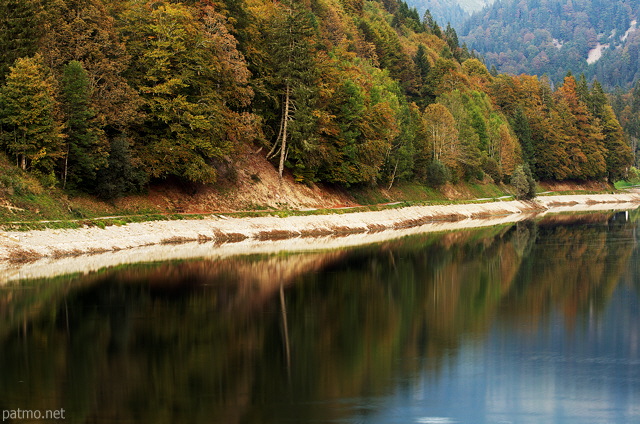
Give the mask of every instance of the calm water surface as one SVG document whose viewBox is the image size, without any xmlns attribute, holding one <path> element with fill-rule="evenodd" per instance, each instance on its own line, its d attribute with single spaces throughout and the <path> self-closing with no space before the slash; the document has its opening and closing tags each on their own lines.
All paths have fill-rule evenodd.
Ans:
<svg viewBox="0 0 640 424">
<path fill-rule="evenodd" d="M 640 423 L 640 267 L 637 224 L 613 214 L 555 218 L 484 230 L 417 236 L 349 250 L 137 265 L 86 276 L 24 282 L 0 288 L 0 410 L 65 408 L 66 423 L 472 423 Z"/>
</svg>

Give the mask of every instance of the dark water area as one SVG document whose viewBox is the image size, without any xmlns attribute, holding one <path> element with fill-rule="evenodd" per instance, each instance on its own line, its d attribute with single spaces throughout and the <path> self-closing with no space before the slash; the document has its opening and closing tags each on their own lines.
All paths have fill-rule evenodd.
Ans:
<svg viewBox="0 0 640 424">
<path fill-rule="evenodd" d="M 636 214 L 557 216 L 556 218 L 480 230 L 419 235 L 346 250 L 236 257 L 228 259 L 143 264 L 91 274 L 17 283 L 0 287 L 0 411 L 65 409 L 65 423 L 470 423 L 640 423 L 640 263 Z"/>
</svg>

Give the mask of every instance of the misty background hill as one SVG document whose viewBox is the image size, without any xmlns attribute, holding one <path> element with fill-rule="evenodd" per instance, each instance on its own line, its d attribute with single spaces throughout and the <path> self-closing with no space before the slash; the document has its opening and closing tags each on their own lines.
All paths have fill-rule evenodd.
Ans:
<svg viewBox="0 0 640 424">
<path fill-rule="evenodd" d="M 576 75 L 584 73 L 589 81 L 596 77 L 609 91 L 618 86 L 626 90 L 640 77 L 639 54 L 640 50 L 640 32 L 638 28 L 638 17 L 640 13 L 640 0 L 508 0 L 493 2 L 489 0 L 414 0 L 410 2 L 422 15 L 427 8 L 443 28 L 449 22 L 457 30 L 460 40 L 483 57 L 488 68 L 495 66 L 498 72 L 517 75 L 523 73 L 549 76 L 554 83 L 560 83 L 569 69 Z"/>
</svg>

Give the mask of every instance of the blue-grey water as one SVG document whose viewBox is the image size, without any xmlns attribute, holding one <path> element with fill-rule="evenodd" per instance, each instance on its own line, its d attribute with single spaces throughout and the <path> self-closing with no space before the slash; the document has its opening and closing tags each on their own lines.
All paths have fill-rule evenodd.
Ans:
<svg viewBox="0 0 640 424">
<path fill-rule="evenodd" d="M 228 259 L 143 264 L 81 276 L 59 277 L 44 281 L 27 281 L 0 287 L 0 411 L 65 409 L 65 423 L 420 423 L 424 424 L 543 423 L 640 423 L 640 257 L 636 213 L 563 216 L 487 229 L 415 236 L 347 250 L 237 257 Z"/>
</svg>

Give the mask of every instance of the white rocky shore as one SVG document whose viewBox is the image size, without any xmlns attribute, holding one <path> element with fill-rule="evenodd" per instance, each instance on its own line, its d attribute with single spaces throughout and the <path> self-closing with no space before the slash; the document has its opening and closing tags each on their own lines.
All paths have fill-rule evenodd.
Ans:
<svg viewBox="0 0 640 424">
<path fill-rule="evenodd" d="M 541 196 L 532 201 L 497 201 L 482 203 L 429 206 L 415 206 L 377 211 L 305 216 L 236 218 L 214 215 L 201 220 L 157 221 L 116 226 L 55 230 L 0 232 L 0 283 L 14 280 L 80 272 L 89 272 L 106 267 L 130 263 L 201 257 L 213 258 L 241 254 L 274 252 L 284 250 L 306 250 L 329 249 L 378 242 L 411 234 L 490 226 L 516 222 L 538 214 L 569 212 L 627 210 L 640 206 L 640 192 L 617 194 L 550 196 Z"/>
</svg>

